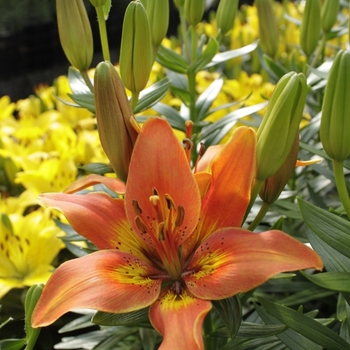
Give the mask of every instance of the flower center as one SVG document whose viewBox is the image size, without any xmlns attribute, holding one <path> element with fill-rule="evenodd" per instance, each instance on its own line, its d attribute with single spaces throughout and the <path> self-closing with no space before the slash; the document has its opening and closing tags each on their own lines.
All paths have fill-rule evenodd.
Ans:
<svg viewBox="0 0 350 350">
<path fill-rule="evenodd" d="M 141 234 L 149 234 L 152 243 L 155 247 L 158 253 L 164 268 L 173 280 L 179 280 L 182 274 L 181 253 L 181 247 L 178 240 L 179 235 L 176 232 L 183 222 L 185 213 L 183 206 L 175 204 L 172 198 L 169 194 L 159 195 L 158 191 L 154 188 L 153 193 L 149 198 L 152 210 L 152 220 L 146 220 L 138 203 L 135 199 L 133 202 L 133 207 L 136 215 L 135 220 L 137 226 L 141 232 Z"/>
</svg>

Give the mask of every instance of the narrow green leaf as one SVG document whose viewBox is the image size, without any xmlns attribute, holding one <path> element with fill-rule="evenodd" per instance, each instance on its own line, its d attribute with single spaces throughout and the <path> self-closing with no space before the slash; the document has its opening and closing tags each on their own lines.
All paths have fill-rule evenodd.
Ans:
<svg viewBox="0 0 350 350">
<path fill-rule="evenodd" d="M 282 333 L 277 334 L 277 336 L 289 349 L 294 350 L 306 350 L 304 349 L 313 350 L 318 350 L 322 348 L 316 344 L 303 336 L 296 332 L 291 329 L 287 329 Z M 275 318 L 267 313 L 263 308 L 258 305 L 254 305 L 257 311 L 264 322 L 268 325 L 281 325 L 281 323 Z"/>
<path fill-rule="evenodd" d="M 233 297 L 225 299 L 212 301 L 212 303 L 222 320 L 225 325 L 228 332 L 230 338 L 234 338 L 234 337 L 239 329 L 242 319 L 242 313 L 240 300 L 238 296 L 233 296 Z"/>
<path fill-rule="evenodd" d="M 156 346 L 158 339 L 157 340 L 158 336 L 157 333 L 154 329 L 140 328 L 139 331 L 143 350 L 152 350 L 156 349 Z"/>
<path fill-rule="evenodd" d="M 90 89 L 87 86 L 83 78 L 78 70 L 71 66 L 70 65 L 68 72 L 68 77 L 69 85 L 71 89 L 73 94 L 78 94 L 76 95 L 91 93 Z"/>
<path fill-rule="evenodd" d="M 223 347 L 219 350 L 264 350 L 271 349 L 275 346 L 282 343 L 274 336 L 272 337 L 254 339 L 242 340 L 238 340 L 237 338 L 233 340 L 228 343 Z"/>
<path fill-rule="evenodd" d="M 167 48 L 162 45 L 161 44 L 157 52 L 156 61 L 159 63 L 166 68 L 167 68 L 175 72 L 183 74 L 187 73 L 188 68 L 188 64 L 186 60 L 181 56 L 172 50 L 171 50 Z"/>
<path fill-rule="evenodd" d="M 143 309 L 127 313 L 115 314 L 98 311 L 93 317 L 92 320 L 93 323 L 106 326 L 134 325 L 142 324 L 148 322 L 148 307 Z"/>
<path fill-rule="evenodd" d="M 25 345 L 25 340 L 23 339 L 7 339 L 3 340 L 0 340 L 0 349 L 3 350 L 18 350 L 23 349 L 23 348 Z"/>
<path fill-rule="evenodd" d="M 157 103 L 153 108 L 154 109 L 159 113 L 164 116 L 165 116 L 168 121 L 171 125 L 174 128 L 185 132 L 185 121 L 178 112 L 178 111 L 171 107 L 165 104 L 161 103 Z"/>
<path fill-rule="evenodd" d="M 257 41 L 253 43 L 238 49 L 226 51 L 221 53 L 216 54 L 210 63 L 209 63 L 203 68 L 206 69 L 216 65 L 224 62 L 231 59 L 245 55 L 252 52 L 253 51 L 257 48 L 258 43 Z"/>
<path fill-rule="evenodd" d="M 349 258 L 350 258 L 350 222 L 323 209 L 321 209 L 299 198 L 298 199 L 299 206 L 303 218 L 307 226 L 322 240 L 339 252 Z"/>
<path fill-rule="evenodd" d="M 346 292 L 350 292 L 350 272 L 338 272 L 332 271 L 334 272 L 329 272 L 316 274 L 312 275 L 308 275 L 304 273 L 303 274 L 306 278 L 315 284 L 323 288 L 329 289 L 335 291 Z"/>
<path fill-rule="evenodd" d="M 68 95 L 73 101 L 79 105 L 79 107 L 88 109 L 90 112 L 95 113 L 95 106 L 94 95 L 90 92 L 86 92 L 88 93 L 73 94 L 69 94 L 68 92 Z"/>
<path fill-rule="evenodd" d="M 170 89 L 173 94 L 180 98 L 180 100 L 188 107 L 192 100 L 192 97 L 188 90 L 187 89 L 183 89 L 175 86 L 171 86 Z"/>
<path fill-rule="evenodd" d="M 202 53 L 192 62 L 188 69 L 188 72 L 192 72 L 196 73 L 203 69 L 206 65 L 210 63 L 218 51 L 219 45 L 215 38 L 211 37 L 206 47 Z"/>
<path fill-rule="evenodd" d="M 286 307 L 258 297 L 259 301 L 267 312 L 281 322 L 298 333 L 311 340 L 315 343 L 320 345 L 326 349 L 331 350 L 350 350 L 350 344 L 348 343 L 333 331 L 314 320 L 296 311 Z"/>
<path fill-rule="evenodd" d="M 206 116 L 209 109 L 213 102 L 217 97 L 221 90 L 223 85 L 223 78 L 221 77 L 212 82 L 209 86 L 198 98 L 196 102 L 197 115 L 198 119 L 198 120 L 202 120 Z"/>
<path fill-rule="evenodd" d="M 287 69 L 278 62 L 277 62 L 268 56 L 269 55 L 264 54 L 263 57 L 264 60 L 266 64 L 273 73 L 279 78 L 280 78 L 284 75 L 289 72 Z"/>
<path fill-rule="evenodd" d="M 70 332 L 75 330 L 82 329 L 90 327 L 95 326 L 91 321 L 91 315 L 84 315 L 80 317 L 79 317 L 68 323 L 58 330 L 58 333 L 63 333 Z"/>
<path fill-rule="evenodd" d="M 152 85 L 146 89 L 140 92 L 139 99 L 135 108 L 134 113 L 136 114 L 142 112 L 142 111 L 150 108 L 164 97 L 170 86 L 170 82 L 168 78 L 164 78 Z"/>
</svg>

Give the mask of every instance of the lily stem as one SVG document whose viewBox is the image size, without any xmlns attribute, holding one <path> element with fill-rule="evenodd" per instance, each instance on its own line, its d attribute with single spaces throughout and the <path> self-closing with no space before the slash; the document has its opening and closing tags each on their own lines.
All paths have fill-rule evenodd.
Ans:
<svg viewBox="0 0 350 350">
<path fill-rule="evenodd" d="M 107 34 L 105 18 L 103 8 L 103 6 L 98 6 L 97 8 L 96 6 L 96 11 L 98 20 L 100 36 L 102 49 L 103 57 L 104 60 L 111 61 Z"/>
<path fill-rule="evenodd" d="M 259 211 L 257 215 L 251 223 L 248 228 L 248 230 L 253 231 L 259 224 L 265 216 L 269 209 L 271 204 L 264 201 L 261 206 Z"/>
<path fill-rule="evenodd" d="M 187 35 L 186 20 L 184 14 L 184 7 L 182 6 L 180 7 L 179 8 L 180 26 L 180 27 L 182 38 L 183 39 L 185 55 L 187 62 L 190 62 L 191 57 L 190 55 L 190 51 L 188 39 Z"/>
<path fill-rule="evenodd" d="M 133 111 L 134 111 L 138 101 L 139 97 L 139 93 L 132 92 L 132 94 L 130 102 L 131 107 Z"/>
<path fill-rule="evenodd" d="M 337 189 L 341 202 L 348 217 L 350 220 L 350 200 L 347 189 L 346 184 L 346 183 L 343 171 L 343 163 L 342 161 L 338 161 L 333 159 L 332 161 L 333 165 L 333 170 Z"/>
<path fill-rule="evenodd" d="M 84 81 L 92 93 L 94 93 L 94 87 L 88 75 L 86 70 L 84 71 L 81 70 L 80 73 L 82 77 L 84 80 Z"/>
<path fill-rule="evenodd" d="M 259 192 L 264 182 L 264 180 L 255 179 L 255 181 L 253 187 L 251 191 L 251 196 L 249 204 L 247 209 L 245 215 L 243 222 L 244 222 L 249 214 L 252 207 Z"/>
</svg>

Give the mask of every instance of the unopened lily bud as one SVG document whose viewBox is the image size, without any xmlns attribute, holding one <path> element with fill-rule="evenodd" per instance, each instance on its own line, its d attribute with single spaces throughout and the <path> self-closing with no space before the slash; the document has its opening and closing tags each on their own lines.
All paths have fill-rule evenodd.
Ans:
<svg viewBox="0 0 350 350">
<path fill-rule="evenodd" d="M 173 0 L 174 4 L 179 8 L 183 7 L 184 5 L 185 0 Z"/>
<path fill-rule="evenodd" d="M 300 31 L 300 44 L 301 48 L 306 55 L 309 56 L 314 52 L 318 44 L 320 36 L 321 26 L 321 5 L 320 0 L 306 0 Z"/>
<path fill-rule="evenodd" d="M 90 24 L 83 0 L 56 0 L 56 8 L 58 28 L 59 36 L 62 47 L 67 58 L 71 65 L 81 71 L 85 71 L 90 67 L 93 56 L 93 38 Z"/>
<path fill-rule="evenodd" d="M 205 7 L 205 0 L 185 0 L 184 5 L 184 14 L 187 21 L 190 25 L 197 25 L 202 19 L 204 13 Z"/>
<path fill-rule="evenodd" d="M 104 6 L 105 4 L 108 0 L 90 0 L 90 3 L 95 7 Z"/>
<path fill-rule="evenodd" d="M 339 12 L 339 0 L 324 0 L 321 10 L 321 18 L 322 28 L 325 33 L 328 33 L 337 21 L 337 17 Z"/>
<path fill-rule="evenodd" d="M 279 41 L 279 37 L 278 26 L 273 8 L 272 0 L 256 0 L 255 2 L 257 9 L 258 13 L 259 25 L 259 43 L 261 48 L 263 52 L 272 57 L 276 55 L 278 49 Z"/>
<path fill-rule="evenodd" d="M 343 161 L 350 156 L 350 88 L 349 84 L 350 78 L 350 52 L 341 50 L 337 53 L 330 71 L 323 101 L 321 121 L 320 132 L 320 136 L 325 152 L 333 159 L 339 161 Z"/>
<path fill-rule="evenodd" d="M 26 343 L 28 348 L 33 349 L 40 332 L 41 328 L 33 328 L 31 322 L 32 315 L 36 305 L 42 293 L 43 289 L 43 285 L 41 284 L 39 285 L 35 285 L 31 286 L 27 292 L 25 300 L 25 323 L 26 339 Z"/>
<path fill-rule="evenodd" d="M 102 146 L 111 164 L 119 179 L 126 182 L 132 151 L 138 134 L 132 125 L 130 121 L 133 116 L 133 113 L 122 82 L 114 66 L 110 62 L 106 61 L 98 64 L 96 68 L 94 80 L 95 92 L 94 90 L 95 99 L 96 115 L 98 130 Z"/>
<path fill-rule="evenodd" d="M 280 195 L 288 181 L 294 172 L 297 160 L 299 147 L 299 132 L 297 132 L 291 149 L 284 162 L 274 175 L 265 180 L 261 189 L 260 190 L 259 195 L 263 201 L 270 204 L 276 201 Z"/>
<path fill-rule="evenodd" d="M 279 81 L 276 86 L 268 106 L 266 113 L 258 130 L 257 135 L 257 171 L 256 178 L 261 181 L 266 179 L 275 174 L 282 165 L 289 153 L 299 128 L 307 93 L 307 87 L 305 75 L 301 73 L 290 72 L 284 75 Z"/>
<path fill-rule="evenodd" d="M 237 13 L 239 0 L 220 0 L 216 14 L 216 22 L 218 27 L 221 31 L 222 34 L 226 34 L 227 32 L 233 28 L 235 18 Z"/>
<path fill-rule="evenodd" d="M 153 48 L 157 49 L 166 35 L 168 29 L 169 21 L 169 0 L 141 0 L 145 8 L 147 13 L 151 31 L 152 40 Z"/>
<path fill-rule="evenodd" d="M 146 10 L 140 1 L 131 1 L 126 10 L 124 17 L 120 50 L 120 57 L 119 61 L 121 78 L 126 88 L 134 93 L 138 93 L 144 89 L 148 81 L 153 63 L 153 53 L 151 32 Z"/>
</svg>

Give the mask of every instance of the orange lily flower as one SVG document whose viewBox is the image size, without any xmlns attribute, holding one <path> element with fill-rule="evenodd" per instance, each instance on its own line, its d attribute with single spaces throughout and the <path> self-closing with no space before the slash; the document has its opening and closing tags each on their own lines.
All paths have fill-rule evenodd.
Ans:
<svg viewBox="0 0 350 350">
<path fill-rule="evenodd" d="M 150 119 L 145 122 L 136 142 L 130 164 L 124 199 L 110 197 L 107 193 L 90 193 L 86 195 L 62 194 L 44 194 L 41 198 L 44 203 L 63 212 L 75 230 L 93 242 L 99 250 L 86 256 L 64 262 L 54 273 L 46 285 L 34 312 L 32 322 L 34 327 L 47 326 L 70 310 L 78 308 L 90 308 L 113 313 L 125 313 L 150 306 L 149 315 L 151 323 L 164 336 L 160 349 L 203 349 L 202 322 L 211 308 L 211 300 L 223 299 L 259 286 L 277 273 L 308 268 L 322 269 L 322 261 L 314 251 L 282 232 L 274 230 L 258 234 L 239 228 L 249 202 L 250 191 L 255 171 L 255 131 L 246 127 L 237 128 L 230 140 L 221 150 L 211 163 L 210 172 L 192 173 L 184 151 L 167 122 L 161 119 Z M 70 190 L 82 188 L 78 184 Z M 175 330 L 181 329 L 181 337 Z M 83 180 L 85 188 L 89 181 Z"/>
</svg>

